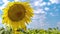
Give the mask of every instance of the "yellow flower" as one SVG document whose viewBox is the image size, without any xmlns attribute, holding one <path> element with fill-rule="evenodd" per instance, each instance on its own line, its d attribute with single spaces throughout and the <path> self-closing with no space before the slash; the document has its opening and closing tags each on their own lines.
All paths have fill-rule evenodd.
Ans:
<svg viewBox="0 0 60 34">
<path fill-rule="evenodd" d="M 3 17 L 2 22 L 2 23 L 7 25 L 13 29 L 14 30 L 18 30 L 16 29 L 21 28 L 25 30 L 26 30 L 26 24 L 30 23 L 31 22 L 31 18 L 33 15 L 33 10 L 31 6 L 30 8 L 30 4 L 27 2 L 9 2 L 5 8 L 4 7 L 3 12 L 2 19 Z"/>
</svg>

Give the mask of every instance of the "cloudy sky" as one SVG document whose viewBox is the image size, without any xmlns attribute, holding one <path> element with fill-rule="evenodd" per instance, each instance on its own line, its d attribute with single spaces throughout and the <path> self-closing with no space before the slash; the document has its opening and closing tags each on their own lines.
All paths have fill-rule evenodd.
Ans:
<svg viewBox="0 0 60 34">
<path fill-rule="evenodd" d="M 29 1 L 31 5 L 31 6 L 34 10 L 34 15 L 32 19 L 32 22 L 26 27 L 31 28 L 38 28 L 36 29 L 43 28 L 45 29 L 50 28 L 59 27 L 60 25 L 60 0 L 31 0 Z M 2 13 L 2 9 L 6 6 L 8 2 L 11 2 L 15 0 L 1 0 L 0 1 L 0 26 L 2 26 L 1 22 L 2 24 L 1 20 L 2 21 L 1 15 Z M 29 0 L 16 0 L 17 1 L 21 1 L 25 2 Z"/>
</svg>

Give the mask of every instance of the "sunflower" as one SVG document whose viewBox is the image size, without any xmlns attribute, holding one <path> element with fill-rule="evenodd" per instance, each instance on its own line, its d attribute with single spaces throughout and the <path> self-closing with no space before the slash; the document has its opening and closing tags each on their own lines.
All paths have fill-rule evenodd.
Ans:
<svg viewBox="0 0 60 34">
<path fill-rule="evenodd" d="M 27 2 L 9 2 L 5 8 L 4 7 L 3 12 L 2 19 L 3 17 L 2 22 L 4 24 L 5 24 L 10 27 L 14 30 L 17 30 L 19 28 L 26 30 L 26 24 L 29 24 L 31 21 L 31 17 L 33 17 L 33 8 L 29 6 L 31 5 Z"/>
</svg>

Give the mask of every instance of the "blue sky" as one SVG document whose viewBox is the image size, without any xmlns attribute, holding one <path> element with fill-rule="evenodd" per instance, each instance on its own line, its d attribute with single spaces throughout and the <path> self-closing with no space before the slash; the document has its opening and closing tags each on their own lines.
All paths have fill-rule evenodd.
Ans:
<svg viewBox="0 0 60 34">
<path fill-rule="evenodd" d="M 41 28 L 45 29 L 50 28 L 59 27 L 60 29 L 59 25 L 60 27 L 60 0 L 31 0 L 29 1 L 31 5 L 31 6 L 34 10 L 34 15 L 32 19 L 32 22 L 26 27 L 31 28 L 37 28 L 37 29 Z M 2 18 L 1 19 L 2 9 L 6 6 L 8 2 L 11 2 L 15 0 L 3 0 L 5 1 L 1 0 L 0 1 L 0 24 L 3 25 L 1 24 Z M 24 2 L 25 1 L 26 3 L 27 0 L 20 0 L 22 1 Z M 17 0 L 17 1 L 21 1 L 19 0 Z"/>
</svg>

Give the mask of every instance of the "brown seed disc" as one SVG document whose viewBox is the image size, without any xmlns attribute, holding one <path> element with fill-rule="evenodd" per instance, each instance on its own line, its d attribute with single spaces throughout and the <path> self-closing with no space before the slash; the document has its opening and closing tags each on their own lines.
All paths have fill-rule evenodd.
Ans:
<svg viewBox="0 0 60 34">
<path fill-rule="evenodd" d="M 23 5 L 19 4 L 15 4 L 11 6 L 8 11 L 8 16 L 11 21 L 19 21 L 23 19 L 25 15 L 26 10 Z"/>
</svg>

